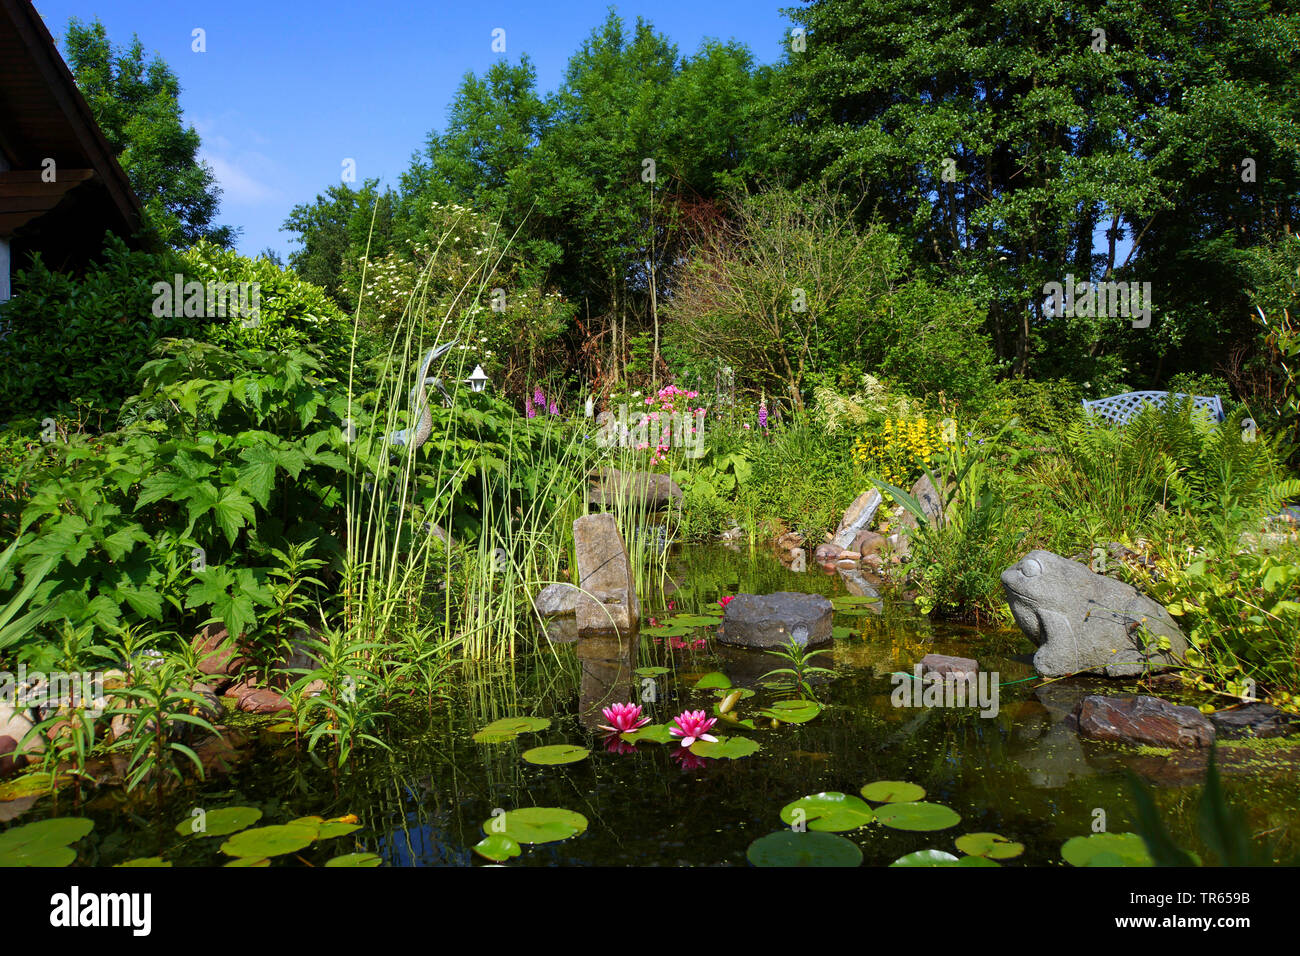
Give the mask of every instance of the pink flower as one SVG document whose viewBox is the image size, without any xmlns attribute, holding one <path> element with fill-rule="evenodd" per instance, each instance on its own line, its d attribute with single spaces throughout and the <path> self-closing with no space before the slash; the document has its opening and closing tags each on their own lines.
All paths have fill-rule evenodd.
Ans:
<svg viewBox="0 0 1300 956">
<path fill-rule="evenodd" d="M 559 411 L 558 406 L 556 402 L 552 401 L 549 406 L 549 410 L 548 411 L 550 415 L 558 415 Z"/>
<path fill-rule="evenodd" d="M 526 417 L 531 419 L 536 417 L 536 409 L 534 405 L 529 402 L 526 407 Z"/>
<path fill-rule="evenodd" d="M 649 722 L 650 718 L 641 716 L 641 706 L 629 703 L 617 703 L 603 709 L 602 713 L 612 726 L 608 725 L 600 725 L 601 729 L 614 733 L 623 733 L 635 730 Z"/>
<path fill-rule="evenodd" d="M 719 606 L 725 609 L 730 602 L 734 600 L 735 596 L 724 596 L 718 600 Z"/>
<path fill-rule="evenodd" d="M 670 753 L 671 759 L 679 763 L 682 770 L 694 770 L 703 768 L 708 766 L 709 762 L 708 758 L 701 757 L 695 754 L 688 749 L 684 748 L 680 748 Z"/>
<path fill-rule="evenodd" d="M 717 718 L 708 718 L 704 710 L 684 712 L 674 719 L 675 726 L 671 727 L 669 733 L 682 738 L 682 748 L 689 748 L 697 739 L 715 743 L 717 738 L 707 733 L 716 722 Z"/>
<path fill-rule="evenodd" d="M 540 386 L 536 386 L 533 397 L 533 402 L 535 405 L 544 407 L 546 403 L 546 400 L 543 392 Z"/>
</svg>

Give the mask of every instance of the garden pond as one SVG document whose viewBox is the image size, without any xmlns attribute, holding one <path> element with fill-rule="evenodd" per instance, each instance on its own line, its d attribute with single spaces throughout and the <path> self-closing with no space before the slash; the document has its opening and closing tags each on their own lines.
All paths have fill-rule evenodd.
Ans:
<svg viewBox="0 0 1300 956">
<path fill-rule="evenodd" d="M 0 802 L 0 829 L 58 816 L 82 816 L 94 824 L 74 845 L 78 865 L 107 865 L 157 856 L 178 866 L 265 862 L 261 850 L 232 851 L 232 831 L 292 823 L 310 830 L 265 853 L 275 865 L 320 865 L 334 858 L 396 866 L 488 865 L 476 846 L 512 865 L 746 865 L 747 861 L 793 862 L 775 843 L 764 853 L 748 852 L 757 839 L 790 828 L 792 803 L 823 792 L 848 796 L 800 804 L 810 830 L 840 829 L 831 856 L 854 844 L 866 865 L 886 865 L 921 850 L 980 853 L 962 835 L 992 832 L 1024 847 L 1001 865 L 1063 865 L 1062 845 L 1103 828 L 1114 835 L 1135 829 L 1135 809 L 1125 772 L 1145 780 L 1176 843 L 1193 848 L 1206 753 L 1175 754 L 1081 741 L 1064 719 L 1078 699 L 1104 683 L 1110 691 L 1138 689 L 1134 683 L 1074 679 L 1042 682 L 1029 666 L 1030 643 L 1017 631 L 932 624 L 903 599 L 836 602 L 834 647 L 809 662 L 836 672 L 810 678 L 821 711 L 774 722 L 761 713 L 781 699 L 761 678 L 788 663 L 770 654 L 721 646 L 712 639 L 714 621 L 661 632 L 666 619 L 720 615 L 718 601 L 728 595 L 788 590 L 847 597 L 841 577 L 816 570 L 794 574 L 765 549 L 699 544 L 674 551 L 660 587 L 641 599 L 647 632 L 628 648 L 611 639 L 553 642 L 514 664 L 461 675 L 450 699 L 396 713 L 386 737 L 392 750 L 363 745 L 342 772 L 308 754 L 288 724 L 272 717 L 233 726 L 230 748 L 204 750 L 207 780 L 164 796 L 107 785 L 77 801 L 71 793 Z M 1283 859 L 1300 850 L 1300 777 L 1296 750 L 1262 744 L 1217 748 L 1230 802 L 1245 809 L 1252 833 L 1268 832 Z M 982 716 L 980 707 L 895 706 L 895 688 L 928 652 L 975 658 L 1000 683 L 996 714 Z M 685 709 L 717 713 L 724 698 L 732 704 L 711 731 L 724 740 L 711 757 L 688 752 L 662 731 L 636 742 L 606 735 L 603 708 L 624 701 L 639 703 L 654 724 L 665 725 Z M 883 811 L 903 800 L 947 807 L 892 818 Z M 571 811 L 514 822 L 510 812 L 533 806 Z M 204 839 L 185 826 L 201 812 L 215 822 Z M 878 780 L 910 783 L 924 791 L 888 786 L 861 791 Z M 247 815 L 215 813 L 231 806 L 253 808 Z M 495 722 L 514 717 L 539 718 L 509 727 Z"/>
</svg>

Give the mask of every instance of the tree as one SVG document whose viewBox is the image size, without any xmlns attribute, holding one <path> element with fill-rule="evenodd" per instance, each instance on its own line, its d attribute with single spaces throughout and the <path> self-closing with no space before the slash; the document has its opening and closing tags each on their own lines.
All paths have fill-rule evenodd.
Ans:
<svg viewBox="0 0 1300 956">
<path fill-rule="evenodd" d="M 870 200 L 866 210 L 907 235 L 918 259 L 931 262 L 949 285 L 972 290 L 989 302 L 992 333 L 1000 355 L 1023 373 L 1075 375 L 1096 382 L 1098 372 L 1159 380 L 1175 347 L 1185 368 L 1206 368 L 1248 327 L 1243 248 L 1294 229 L 1300 193 L 1300 100 L 1295 62 L 1300 20 L 1265 0 L 1206 3 L 1075 0 L 1006 0 L 991 7 L 981 0 L 858 2 L 854 0 L 815 0 L 790 14 L 806 31 L 802 50 L 793 49 L 773 85 L 781 123 L 772 128 L 772 151 L 782 170 L 796 181 L 823 179 Z M 1155 321 L 1145 330 L 1113 315 L 1063 321 L 1045 314 L 1044 282 L 1150 280 L 1157 299 Z M 1244 157 L 1256 158 L 1260 175 L 1247 184 L 1241 174 Z"/>
<path fill-rule="evenodd" d="M 356 307 L 359 282 L 358 266 L 364 256 L 379 258 L 393 246 L 398 197 L 391 189 L 379 191 L 379 179 L 367 179 L 355 190 L 343 183 L 332 185 L 310 203 L 299 204 L 291 210 L 280 230 L 296 233 L 301 247 L 289 253 L 289 264 L 300 277 L 326 290 L 346 312 Z"/>
<path fill-rule="evenodd" d="M 215 226 L 221 192 L 211 168 L 197 157 L 201 139 L 194 127 L 185 127 L 179 102 L 180 88 L 175 74 L 159 56 L 146 63 L 143 47 L 137 36 L 126 50 L 114 50 L 99 19 L 87 27 L 75 18 L 70 21 L 65 42 L 67 63 L 95 118 L 145 208 L 147 222 L 167 244 L 180 248 L 203 239 L 229 247 L 237 234 L 230 226 Z"/>
</svg>

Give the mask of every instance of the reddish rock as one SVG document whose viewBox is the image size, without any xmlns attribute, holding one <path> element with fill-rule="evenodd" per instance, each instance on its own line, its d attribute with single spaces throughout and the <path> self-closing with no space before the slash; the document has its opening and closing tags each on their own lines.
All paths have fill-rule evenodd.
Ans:
<svg viewBox="0 0 1300 956">
<path fill-rule="evenodd" d="M 254 714 L 270 714 L 277 713 L 291 709 L 289 701 L 276 691 L 265 688 L 250 689 L 238 699 L 238 707 L 242 712 Z"/>
<path fill-rule="evenodd" d="M 874 531 L 862 531 L 857 535 L 852 544 L 851 549 L 864 557 L 882 550 L 886 545 L 886 537 Z"/>
<path fill-rule="evenodd" d="M 1194 707 L 1175 705 L 1163 699 L 1149 696 L 1121 697 L 1105 697 L 1092 695 L 1082 699 L 1075 707 L 1071 716 L 1081 736 L 1091 739 L 1121 743 L 1173 748 L 1197 748 L 1210 746 L 1215 740 L 1215 726 Z"/>
<path fill-rule="evenodd" d="M 229 676 L 237 673 L 245 662 L 230 638 L 227 629 L 222 625 L 212 624 L 205 627 L 202 632 L 193 639 L 192 647 L 199 652 L 200 658 L 198 668 L 201 673 L 210 676 Z"/>
<path fill-rule="evenodd" d="M 922 674 L 935 673 L 946 676 L 951 675 L 963 678 L 966 674 L 974 675 L 978 673 L 978 665 L 976 660 L 937 654 L 928 654 L 921 660 Z"/>
<path fill-rule="evenodd" d="M 815 561 L 820 564 L 824 564 L 831 563 L 840 556 L 841 550 L 838 546 L 830 542 L 827 542 L 817 546 L 813 556 Z"/>
</svg>

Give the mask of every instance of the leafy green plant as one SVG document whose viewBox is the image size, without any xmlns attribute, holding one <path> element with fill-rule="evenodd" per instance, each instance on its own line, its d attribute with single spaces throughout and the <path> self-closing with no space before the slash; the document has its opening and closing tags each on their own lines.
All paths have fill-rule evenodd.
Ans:
<svg viewBox="0 0 1300 956">
<path fill-rule="evenodd" d="M 759 681 L 766 681 L 770 678 L 777 678 L 773 682 L 782 693 L 801 696 L 816 702 L 817 698 L 811 682 L 814 676 L 834 677 L 836 672 L 832 669 L 813 665 L 811 662 L 814 657 L 830 653 L 828 650 L 809 651 L 806 646 L 791 638 L 786 646 L 765 651 L 768 654 L 787 662 L 790 666 L 773 669 L 762 675 Z"/>
</svg>

